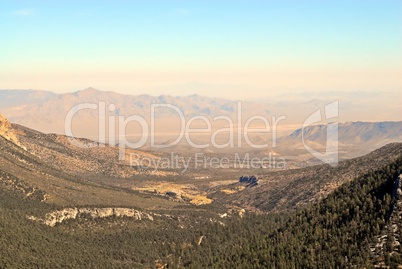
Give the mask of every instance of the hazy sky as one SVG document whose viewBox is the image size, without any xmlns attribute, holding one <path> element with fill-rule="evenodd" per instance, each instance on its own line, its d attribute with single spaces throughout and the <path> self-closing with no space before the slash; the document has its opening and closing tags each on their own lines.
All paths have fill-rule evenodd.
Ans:
<svg viewBox="0 0 402 269">
<path fill-rule="evenodd" d="M 157 94 L 191 94 L 196 92 L 204 95 L 227 96 L 233 88 L 232 96 L 263 96 L 285 91 L 349 91 L 353 90 L 374 91 L 396 91 L 402 88 L 402 1 L 370 1 L 366 0 L 328 1 L 278 1 L 116 1 L 72 1 L 20 1 L 0 0 L 0 89 L 27 88 L 64 92 L 78 90 L 91 86 L 100 89 L 136 94 L 142 93 Z"/>
</svg>

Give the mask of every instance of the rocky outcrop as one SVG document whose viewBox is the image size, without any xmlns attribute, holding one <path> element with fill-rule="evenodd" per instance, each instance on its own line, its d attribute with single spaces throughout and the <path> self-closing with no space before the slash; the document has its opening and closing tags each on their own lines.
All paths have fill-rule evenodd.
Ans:
<svg viewBox="0 0 402 269">
<path fill-rule="evenodd" d="M 53 227 L 62 222 L 70 219 L 85 218 L 95 219 L 96 218 L 119 217 L 127 217 L 132 218 L 136 220 L 141 220 L 145 219 L 153 221 L 153 217 L 147 213 L 141 212 L 137 210 L 129 208 L 66 208 L 61 210 L 56 211 L 46 214 L 45 219 L 40 219 L 33 217 L 29 217 L 29 219 L 34 220 L 40 221 L 49 226 Z"/>
<path fill-rule="evenodd" d="M 257 177 L 253 175 L 254 176 L 241 176 L 239 180 L 239 182 L 244 183 L 248 183 L 247 186 L 248 187 L 253 187 L 258 185 L 259 183 L 259 182 Z"/>
<path fill-rule="evenodd" d="M 0 136 L 1 136 L 8 140 L 13 142 L 18 145 L 19 145 L 19 142 L 17 137 L 13 130 L 11 123 L 2 115 L 0 113 Z"/>
</svg>

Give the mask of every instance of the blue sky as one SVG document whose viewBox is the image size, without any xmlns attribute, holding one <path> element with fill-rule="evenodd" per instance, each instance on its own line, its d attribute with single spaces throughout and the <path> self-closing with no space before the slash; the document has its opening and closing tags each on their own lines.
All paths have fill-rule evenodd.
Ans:
<svg viewBox="0 0 402 269">
<path fill-rule="evenodd" d="M 142 93 L 192 94 L 225 95 L 230 88 L 240 97 L 246 88 L 253 96 L 272 94 L 281 91 L 348 91 L 357 90 L 378 91 L 383 90 L 392 91 L 401 90 L 402 83 L 399 78 L 402 73 L 402 1 L 248 1 L 21 1 L 0 1 L 0 88 L 32 88 L 65 92 L 92 86 L 101 89 L 137 94 Z"/>
</svg>

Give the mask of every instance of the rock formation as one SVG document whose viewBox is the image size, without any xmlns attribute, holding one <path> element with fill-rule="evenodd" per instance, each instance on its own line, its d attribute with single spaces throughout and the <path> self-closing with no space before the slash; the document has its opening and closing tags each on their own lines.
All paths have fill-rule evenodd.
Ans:
<svg viewBox="0 0 402 269">
<path fill-rule="evenodd" d="M 0 136 L 1 136 L 10 141 L 11 141 L 16 144 L 19 145 L 19 142 L 17 137 L 13 130 L 11 123 L 2 115 L 0 113 Z"/>
<path fill-rule="evenodd" d="M 259 182 L 258 183 L 258 179 L 257 177 L 253 175 L 254 176 L 241 176 L 239 180 L 239 182 L 244 183 L 248 183 L 247 186 L 248 187 L 252 187 L 257 186 Z"/>
<path fill-rule="evenodd" d="M 132 218 L 136 220 L 140 220 L 147 219 L 153 221 L 153 217 L 147 213 L 141 212 L 137 210 L 129 208 L 67 208 L 60 210 L 56 211 L 46 214 L 45 219 L 40 219 L 33 217 L 28 217 L 32 220 L 37 220 L 49 226 L 53 227 L 57 224 L 70 219 L 85 218 L 90 218 L 95 219 L 95 218 L 118 217 L 127 217 Z"/>
</svg>

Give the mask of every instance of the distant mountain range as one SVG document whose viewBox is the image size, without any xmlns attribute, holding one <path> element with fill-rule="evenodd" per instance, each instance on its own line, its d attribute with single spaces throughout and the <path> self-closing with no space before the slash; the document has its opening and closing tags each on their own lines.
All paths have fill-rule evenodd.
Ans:
<svg viewBox="0 0 402 269">
<path fill-rule="evenodd" d="M 238 101 L 218 98 L 209 98 L 198 95 L 182 96 L 175 97 L 166 95 L 157 96 L 143 95 L 125 95 L 113 92 L 105 92 L 90 88 L 76 92 L 61 94 L 46 91 L 30 90 L 0 90 L 0 113 L 4 114 L 11 121 L 45 133 L 65 134 L 65 119 L 67 114 L 74 106 L 84 103 L 99 104 L 101 101 L 105 103 L 106 128 L 107 132 L 114 129 L 114 136 L 122 135 L 114 127 L 109 128 L 109 117 L 114 117 L 120 115 L 129 116 L 136 115 L 144 118 L 150 124 L 151 104 L 169 104 L 180 109 L 187 119 L 196 116 L 208 118 L 213 124 L 212 129 L 227 127 L 227 121 L 217 120 L 213 117 L 220 116 L 230 117 L 237 129 L 239 108 Z M 303 131 L 305 141 L 309 146 L 318 150 L 324 149 L 326 144 L 327 123 L 307 127 L 303 130 L 299 129 L 305 119 L 314 112 L 323 107 L 334 95 L 326 94 L 322 100 L 313 95 L 314 99 L 309 99 L 304 95 L 293 96 L 285 95 L 279 96 L 277 100 L 268 100 L 242 101 L 241 105 L 242 127 L 250 116 L 256 115 L 263 116 L 272 124 L 272 116 L 278 117 L 282 115 L 287 118 L 278 124 L 278 147 L 271 150 L 284 156 L 303 156 L 306 152 L 302 143 L 301 135 Z M 402 141 L 402 121 L 385 122 L 348 122 L 339 124 L 339 146 L 342 157 L 353 157 L 365 154 L 388 143 Z M 160 137 L 159 144 L 165 144 L 174 140 L 180 127 L 180 123 L 177 112 L 170 108 L 158 108 L 156 112 L 155 129 L 156 136 Z M 99 112 L 95 110 L 85 109 L 74 115 L 72 122 L 72 129 L 74 136 L 98 140 Z M 340 107 L 340 122 L 348 113 L 353 120 L 353 115 L 369 110 L 373 111 L 371 101 L 377 98 L 373 94 L 365 95 L 359 92 L 348 95 L 348 101 L 339 101 Z M 136 137 L 143 131 L 138 123 L 129 123 L 126 129 L 126 137 Z M 185 143 L 180 143 L 174 148 L 170 148 L 166 151 L 186 152 L 198 151 Z M 271 134 L 255 134 L 251 140 L 256 144 L 271 141 Z M 210 139 L 210 134 L 194 138 L 200 143 Z M 201 121 L 196 121 L 191 128 L 206 128 L 205 124 Z M 227 151 L 240 150 L 250 150 L 243 141 L 244 149 L 228 148 Z M 202 152 L 218 152 L 223 150 L 208 148 Z M 225 141 L 226 137 L 221 136 L 219 141 Z M 255 150 L 257 154 L 264 154 L 259 150 Z M 261 128 L 261 122 L 256 121 L 257 125 Z"/>
<path fill-rule="evenodd" d="M 394 122 L 356 122 L 338 123 L 338 144 L 341 157 L 352 157 L 364 155 L 375 149 L 379 148 L 389 143 L 402 141 L 402 121 Z M 284 148 L 285 146 L 287 150 L 303 150 L 304 148 L 302 141 L 302 136 L 307 145 L 317 149 L 322 150 L 326 147 L 327 140 L 328 124 L 322 124 L 320 125 L 314 125 L 301 129 L 302 128 L 296 130 L 288 136 L 281 137 L 278 142 L 279 148 Z"/>
<path fill-rule="evenodd" d="M 137 115 L 146 119 L 150 119 L 151 104 L 169 104 L 179 108 L 186 117 L 201 116 L 212 118 L 216 116 L 224 115 L 236 120 L 238 108 L 238 102 L 224 99 L 203 97 L 204 96 L 194 95 L 183 97 L 174 97 L 166 95 L 155 97 L 147 95 L 141 95 L 137 96 L 129 95 L 124 95 L 113 92 L 105 92 L 90 88 L 73 93 L 57 94 L 50 92 L 31 90 L 0 90 L 0 106 L 3 114 L 13 122 L 38 130 L 49 133 L 64 133 L 64 120 L 69 110 L 78 104 L 87 103 L 99 104 L 99 102 L 106 102 L 106 109 L 112 103 L 116 108 L 113 112 L 107 111 L 107 116 L 120 115 L 128 116 Z M 76 127 L 76 135 L 82 137 L 94 138 L 97 133 L 90 130 L 97 130 L 98 112 L 91 110 L 80 111 L 74 124 Z M 270 112 L 265 105 L 251 102 L 242 102 L 242 110 L 243 116 L 260 115 L 268 117 Z M 172 109 L 160 109 L 155 112 L 156 117 L 168 126 L 170 125 L 170 121 L 174 121 L 178 119 L 178 115 L 176 111 Z M 137 133 L 140 131 L 131 129 L 131 133 Z M 168 130 L 162 130 L 163 133 L 168 133 Z"/>
<path fill-rule="evenodd" d="M 353 144 L 368 143 L 380 140 L 386 143 L 391 140 L 397 139 L 402 139 L 402 121 L 398 122 L 355 122 L 339 123 L 338 125 L 339 129 L 338 134 L 341 143 L 355 145 Z M 324 143 L 328 125 L 313 125 L 304 129 L 298 129 L 291 134 L 288 138 L 299 140 L 302 136 L 302 132 L 306 140 L 319 142 Z"/>
</svg>

